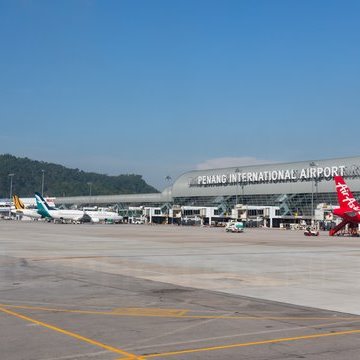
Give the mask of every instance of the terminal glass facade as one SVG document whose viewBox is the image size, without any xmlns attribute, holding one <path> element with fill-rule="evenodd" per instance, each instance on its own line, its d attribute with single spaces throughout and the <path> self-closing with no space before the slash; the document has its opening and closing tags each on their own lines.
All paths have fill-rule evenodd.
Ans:
<svg viewBox="0 0 360 360">
<path fill-rule="evenodd" d="M 182 206 L 193 206 L 218 207 L 220 211 L 220 215 L 231 213 L 231 209 L 236 205 L 236 199 L 238 204 L 260 206 L 280 206 L 280 216 L 296 216 L 311 217 L 315 208 L 319 204 L 328 204 L 337 205 L 337 198 L 335 192 L 333 193 L 313 193 L 315 194 L 308 193 L 271 195 L 267 194 L 257 195 L 246 195 L 239 197 L 234 196 L 202 197 L 180 197 L 174 199 L 174 204 Z M 353 192 L 354 196 L 359 199 L 360 197 L 360 192 Z"/>
</svg>

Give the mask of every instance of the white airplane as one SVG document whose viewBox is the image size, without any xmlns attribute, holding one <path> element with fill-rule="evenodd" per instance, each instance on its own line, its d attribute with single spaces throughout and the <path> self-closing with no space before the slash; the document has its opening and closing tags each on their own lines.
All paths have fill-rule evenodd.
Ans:
<svg viewBox="0 0 360 360">
<path fill-rule="evenodd" d="M 11 211 L 15 214 L 19 215 L 19 214 L 24 216 L 29 217 L 33 219 L 39 219 L 43 217 L 38 213 L 37 209 L 27 209 L 24 204 L 17 195 L 14 195 L 13 198 L 14 205 L 15 207 L 15 211 Z"/>
<path fill-rule="evenodd" d="M 53 207 L 50 207 L 46 201 L 39 193 L 35 193 L 35 197 L 38 208 L 38 212 L 43 216 L 52 218 L 58 220 L 69 220 L 78 222 L 92 222 L 96 223 L 102 221 L 120 222 L 123 218 L 115 212 L 107 211 L 85 210 L 67 210 L 57 209 Z"/>
<path fill-rule="evenodd" d="M 54 219 L 55 220 L 79 222 L 90 222 L 91 220 L 90 216 L 85 214 L 82 210 L 71 210 L 59 209 L 52 207 L 50 207 L 46 201 L 39 193 L 35 193 L 35 197 L 38 211 L 39 214 L 46 218 Z"/>
<path fill-rule="evenodd" d="M 84 210 L 85 213 L 90 216 L 92 222 L 108 221 L 115 222 L 119 222 L 123 220 L 123 217 L 112 211 L 98 210 Z"/>
</svg>

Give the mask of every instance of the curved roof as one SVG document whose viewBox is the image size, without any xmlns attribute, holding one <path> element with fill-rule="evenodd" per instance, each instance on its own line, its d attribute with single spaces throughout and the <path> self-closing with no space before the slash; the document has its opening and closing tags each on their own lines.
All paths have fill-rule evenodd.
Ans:
<svg viewBox="0 0 360 360">
<path fill-rule="evenodd" d="M 68 197 L 55 199 L 57 204 L 84 204 L 88 203 L 97 204 L 135 203 L 139 204 L 172 202 L 174 198 L 182 197 L 231 196 L 243 192 L 247 195 L 307 193 L 314 191 L 314 184 L 316 184 L 318 193 L 334 192 L 335 188 L 332 179 L 336 170 L 339 175 L 345 175 L 348 184 L 353 192 L 360 192 L 360 157 L 343 158 L 320 160 L 312 160 L 297 162 L 267 164 L 252 166 L 244 166 L 214 169 L 191 171 L 180 176 L 171 187 L 166 188 L 162 193 L 117 195 Z"/>
<path fill-rule="evenodd" d="M 264 194 L 307 193 L 311 192 L 314 180 L 318 183 L 318 192 L 334 192 L 334 187 L 332 179 L 336 170 L 341 175 L 358 177 L 346 180 L 353 191 L 360 191 L 360 157 L 350 157 L 348 158 L 343 158 L 323 160 L 315 160 L 287 163 L 279 163 L 250 166 L 244 166 L 225 168 L 193 171 L 185 173 L 176 180 L 173 186 L 172 193 L 173 198 L 180 197 L 212 196 L 236 195 L 243 190 L 247 195 Z"/>
<path fill-rule="evenodd" d="M 84 196 L 70 197 L 62 197 L 56 198 L 56 204 L 85 204 L 89 203 L 99 205 L 109 204 L 130 203 L 146 204 L 147 203 L 164 203 L 172 201 L 170 188 L 166 188 L 162 193 L 138 194 L 114 195 Z"/>
</svg>

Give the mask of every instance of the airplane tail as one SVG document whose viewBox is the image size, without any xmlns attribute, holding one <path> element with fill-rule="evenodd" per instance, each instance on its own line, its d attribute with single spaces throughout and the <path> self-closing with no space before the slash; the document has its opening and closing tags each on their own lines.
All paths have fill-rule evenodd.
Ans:
<svg viewBox="0 0 360 360">
<path fill-rule="evenodd" d="M 15 206 L 15 209 L 18 210 L 23 210 L 25 209 L 25 205 L 24 204 L 17 195 L 13 195 L 13 202 Z"/>
<path fill-rule="evenodd" d="M 337 192 L 338 200 L 340 207 L 341 210 L 348 212 L 359 212 L 360 210 L 360 206 L 359 204 L 354 197 L 350 190 L 348 186 L 342 177 L 343 176 L 335 176 L 334 178 Z"/>
<path fill-rule="evenodd" d="M 47 217 L 51 217 L 49 210 L 51 210 L 51 209 L 44 198 L 38 193 L 36 191 L 35 196 L 36 202 L 38 210 L 38 211 L 42 216 Z"/>
</svg>

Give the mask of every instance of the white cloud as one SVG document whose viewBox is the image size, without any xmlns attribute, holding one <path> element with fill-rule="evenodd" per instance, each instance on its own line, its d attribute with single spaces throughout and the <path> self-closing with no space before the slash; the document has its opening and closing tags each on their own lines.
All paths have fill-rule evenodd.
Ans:
<svg viewBox="0 0 360 360">
<path fill-rule="evenodd" d="M 201 170 L 221 168 L 231 167 L 244 166 L 258 165 L 274 163 L 278 161 L 260 159 L 253 157 L 224 157 L 220 158 L 216 158 L 207 160 L 195 166 L 197 170 Z"/>
</svg>

